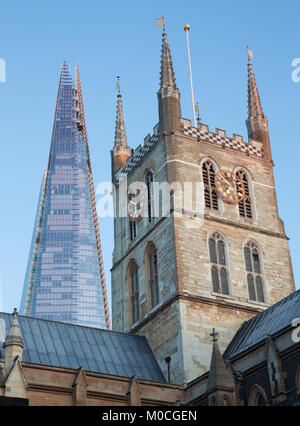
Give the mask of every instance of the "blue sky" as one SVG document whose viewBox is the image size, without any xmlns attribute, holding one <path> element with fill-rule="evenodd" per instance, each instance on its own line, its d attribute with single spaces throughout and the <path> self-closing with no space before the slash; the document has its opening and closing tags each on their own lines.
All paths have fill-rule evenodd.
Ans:
<svg viewBox="0 0 300 426">
<path fill-rule="evenodd" d="M 297 289 L 300 287 L 300 267 L 297 263 L 300 253 L 299 218 L 299 180 L 298 171 L 299 145 L 300 84 L 292 81 L 292 59 L 300 57 L 299 42 L 299 24 L 300 2 L 295 0 L 284 3 L 270 0 L 245 2 L 235 0 L 187 1 L 171 0 L 146 2 L 133 0 L 108 2 L 92 0 L 70 0 L 48 2 L 12 0 L 1 5 L 0 24 L 0 57 L 7 62 L 7 83 L 0 83 L 0 178 L 1 198 L 0 221 L 0 309 L 10 311 L 19 304 L 43 171 L 47 164 L 61 61 L 70 61 L 73 70 L 78 61 L 80 65 L 95 185 L 100 182 L 110 180 L 110 150 L 113 145 L 116 105 L 115 77 L 120 74 L 128 141 L 131 147 L 137 147 L 158 121 L 156 93 L 158 89 L 161 41 L 161 29 L 156 26 L 156 18 L 166 15 L 167 31 L 174 63 L 177 83 L 181 93 L 182 113 L 185 118 L 192 119 L 185 34 L 183 28 L 186 21 L 191 24 L 190 39 L 195 97 L 199 101 L 201 118 L 212 130 L 216 127 L 226 130 L 228 134 L 237 133 L 246 137 L 245 121 L 247 113 L 247 63 L 246 44 L 254 51 L 254 67 L 264 110 L 269 122 L 280 216 L 284 220 L 290 244 Z M 107 281 L 109 285 L 113 243 L 112 219 L 101 219 L 100 224 Z"/>
</svg>

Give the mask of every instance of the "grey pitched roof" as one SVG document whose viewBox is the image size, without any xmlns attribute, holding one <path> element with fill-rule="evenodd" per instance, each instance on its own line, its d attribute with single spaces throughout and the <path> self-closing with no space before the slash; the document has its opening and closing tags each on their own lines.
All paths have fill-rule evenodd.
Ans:
<svg viewBox="0 0 300 426">
<path fill-rule="evenodd" d="M 237 332 L 229 345 L 223 355 L 223 359 L 231 359 L 253 346 L 261 342 L 266 339 L 267 335 L 272 335 L 291 325 L 293 320 L 296 318 L 300 318 L 300 289 L 249 320 L 243 323 Z"/>
<path fill-rule="evenodd" d="M 77 369 L 82 366 L 87 371 L 131 377 L 135 375 L 139 378 L 154 381 L 165 382 L 165 379 L 145 336 L 136 336 L 107 330 L 99 329 L 23 316 L 18 316 L 19 324 L 24 342 L 22 361 L 26 362 Z M 13 320 L 13 314 L 0 313 L 0 358 L 4 357 L 3 343 L 8 333 Z"/>
</svg>

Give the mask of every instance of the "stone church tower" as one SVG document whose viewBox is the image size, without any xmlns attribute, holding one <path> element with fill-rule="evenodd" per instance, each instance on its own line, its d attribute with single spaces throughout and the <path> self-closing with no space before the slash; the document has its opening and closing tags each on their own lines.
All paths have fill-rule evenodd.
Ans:
<svg viewBox="0 0 300 426">
<path fill-rule="evenodd" d="M 131 151 L 127 145 L 121 97 L 119 92 L 115 144 L 112 153 L 112 179 L 116 188 L 114 233 L 115 243 L 112 272 L 112 329 L 146 336 L 167 378 L 169 367 L 171 383 L 186 383 L 209 370 L 211 357 L 211 331 L 214 327 L 219 333 L 218 345 L 222 353 L 242 323 L 281 299 L 295 290 L 288 242 L 283 223 L 278 214 L 267 119 L 263 113 L 250 57 L 248 61 L 248 143 L 239 135 L 227 136 L 224 130 L 217 129 L 214 133 L 198 118 L 198 127 L 193 127 L 190 121 L 181 117 L 180 95 L 176 82 L 167 35 L 164 29 L 162 39 L 160 87 L 158 93 L 159 122 L 154 128 L 153 134 L 145 137 L 144 144 Z M 189 206 L 177 207 L 175 189 L 169 196 L 171 206 L 169 215 L 155 214 L 154 199 L 154 184 L 171 185 L 175 182 L 183 187 L 185 182 L 199 188 L 202 195 L 202 213 Z M 144 208 L 144 215 L 136 214 L 131 220 L 120 213 L 122 205 L 120 191 L 126 177 L 129 185 L 135 182 L 145 182 L 146 196 L 139 202 Z M 243 185 L 243 199 L 234 203 L 226 200 L 231 183 L 240 180 Z M 228 174 L 220 173 L 221 184 L 217 187 L 214 175 L 225 170 Z M 189 200 L 194 190 L 188 189 L 183 194 Z"/>
</svg>

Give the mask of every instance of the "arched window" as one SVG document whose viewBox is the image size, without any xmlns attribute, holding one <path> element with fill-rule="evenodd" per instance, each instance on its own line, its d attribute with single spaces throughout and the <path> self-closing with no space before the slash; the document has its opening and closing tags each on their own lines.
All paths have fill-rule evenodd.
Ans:
<svg viewBox="0 0 300 426">
<path fill-rule="evenodd" d="M 226 256 L 225 249 L 225 243 L 223 239 L 219 233 L 214 233 L 209 239 L 209 250 L 211 266 L 211 272 L 213 289 L 214 293 L 229 294 L 228 273 L 228 269 Z"/>
<path fill-rule="evenodd" d="M 209 209 L 218 210 L 218 198 L 217 191 L 216 191 L 214 179 L 215 179 L 215 171 L 213 166 L 211 162 L 209 161 L 205 161 L 202 166 L 202 174 L 204 186 L 205 207 Z"/>
<path fill-rule="evenodd" d="M 257 395 L 256 404 L 254 405 L 259 406 L 266 406 L 266 402 L 264 396 L 260 393 Z"/>
<path fill-rule="evenodd" d="M 248 401 L 248 405 L 251 406 L 266 406 L 267 404 L 267 397 L 264 391 L 260 386 L 256 385 L 254 385 L 250 393 Z"/>
<path fill-rule="evenodd" d="M 153 177 L 153 173 L 149 171 L 148 171 L 146 175 L 146 180 L 147 192 L 148 206 L 147 204 L 148 212 L 148 219 L 150 223 L 152 220 L 152 191 Z"/>
<path fill-rule="evenodd" d="M 148 272 L 148 281 L 150 297 L 151 304 L 151 308 L 155 307 L 159 302 L 159 287 L 158 270 L 157 251 L 154 245 L 155 244 L 151 244 L 147 250 Z"/>
<path fill-rule="evenodd" d="M 253 242 L 248 242 L 244 249 L 244 253 L 245 261 L 247 276 L 247 280 L 249 295 L 249 299 L 253 301 L 265 302 L 264 292 L 263 287 L 263 277 L 262 268 L 261 264 L 259 251 L 257 245 Z"/>
<path fill-rule="evenodd" d="M 244 171 L 240 170 L 236 172 L 236 175 L 242 180 L 245 190 L 245 196 L 243 200 L 238 204 L 239 210 L 239 215 L 242 217 L 252 219 L 253 217 L 252 211 L 252 207 L 251 205 L 252 203 L 250 195 L 248 179 L 246 174 Z"/>
<path fill-rule="evenodd" d="M 131 309 L 130 307 L 131 312 L 131 316 L 132 324 L 133 324 L 138 320 L 140 319 L 140 312 L 139 291 L 138 272 L 138 268 L 136 263 L 134 260 L 130 262 L 128 270 L 129 293 L 130 297 Z"/>
</svg>

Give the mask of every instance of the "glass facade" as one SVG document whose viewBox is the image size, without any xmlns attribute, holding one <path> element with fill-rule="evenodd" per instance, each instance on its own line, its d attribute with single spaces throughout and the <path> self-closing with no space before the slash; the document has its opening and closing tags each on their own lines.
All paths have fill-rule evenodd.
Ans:
<svg viewBox="0 0 300 426">
<path fill-rule="evenodd" d="M 53 131 L 49 160 L 41 190 L 20 309 L 21 314 L 35 317 L 102 328 L 109 327 L 108 307 L 99 233 L 96 210 L 92 176 L 82 98 L 79 69 L 76 69 L 76 85 L 72 81 L 68 65 L 64 62 L 61 72 Z"/>
</svg>

